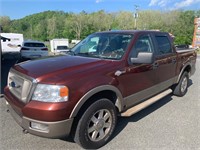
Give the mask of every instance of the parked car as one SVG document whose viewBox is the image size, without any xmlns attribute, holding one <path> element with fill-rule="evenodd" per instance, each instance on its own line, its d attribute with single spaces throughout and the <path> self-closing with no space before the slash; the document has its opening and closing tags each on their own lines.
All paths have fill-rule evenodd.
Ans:
<svg viewBox="0 0 200 150">
<path fill-rule="evenodd" d="M 176 51 L 169 33 L 154 31 L 108 31 L 106 32 L 100 32 L 92 34 L 72 48 L 70 55 L 54 57 L 17 64 L 10 70 L 8 78 L 8 84 L 5 90 L 5 97 L 11 114 L 19 124 L 25 131 L 35 135 L 51 138 L 58 138 L 72 134 L 75 142 L 84 148 L 89 149 L 94 149 L 99 148 L 107 143 L 111 137 L 117 124 L 117 116 L 121 116 L 128 117 L 134 114 L 161 99 L 165 96 L 171 93 L 180 97 L 185 95 L 187 91 L 190 76 L 194 74 L 197 55 L 193 49 L 189 49 L 184 51 Z M 98 46 L 90 52 L 91 44 Z"/>
<path fill-rule="evenodd" d="M 43 42 L 35 41 L 24 41 L 21 48 L 20 52 L 22 60 L 23 59 L 31 59 L 43 57 L 48 56 L 48 49 Z"/>
</svg>

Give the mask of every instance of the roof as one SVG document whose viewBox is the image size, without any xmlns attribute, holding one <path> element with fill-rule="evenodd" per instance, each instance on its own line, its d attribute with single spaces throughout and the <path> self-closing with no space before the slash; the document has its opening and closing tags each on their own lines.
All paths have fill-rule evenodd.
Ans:
<svg viewBox="0 0 200 150">
<path fill-rule="evenodd" d="M 22 43 L 42 43 L 45 44 L 43 42 L 31 40 L 27 40 Z"/>
<path fill-rule="evenodd" d="M 128 34 L 143 33 L 165 33 L 167 32 L 163 32 L 155 30 L 112 30 L 108 31 L 96 32 L 97 33 L 118 33 L 122 34 L 123 33 Z"/>
</svg>

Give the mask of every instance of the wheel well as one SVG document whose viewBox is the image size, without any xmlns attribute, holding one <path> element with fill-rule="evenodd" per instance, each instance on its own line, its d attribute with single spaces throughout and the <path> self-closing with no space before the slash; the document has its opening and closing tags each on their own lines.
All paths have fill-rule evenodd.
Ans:
<svg viewBox="0 0 200 150">
<path fill-rule="evenodd" d="M 84 111 L 95 101 L 101 98 L 106 98 L 113 102 L 114 106 L 117 100 L 117 96 L 116 93 L 110 90 L 103 90 L 105 91 L 101 91 L 97 93 L 96 93 L 89 98 L 81 107 L 79 111 L 79 112 Z M 119 109 L 118 106 L 117 108 L 116 106 L 118 112 Z"/>
<path fill-rule="evenodd" d="M 190 73 L 191 69 L 191 66 L 189 64 L 184 70 L 183 72 L 185 72 L 185 71 L 189 73 Z"/>
<path fill-rule="evenodd" d="M 191 67 L 192 66 L 188 65 L 183 69 L 182 69 L 181 73 L 179 75 L 178 79 L 176 83 L 178 84 L 179 81 L 181 77 L 184 72 L 188 72 L 188 73 L 190 77 Z"/>
</svg>

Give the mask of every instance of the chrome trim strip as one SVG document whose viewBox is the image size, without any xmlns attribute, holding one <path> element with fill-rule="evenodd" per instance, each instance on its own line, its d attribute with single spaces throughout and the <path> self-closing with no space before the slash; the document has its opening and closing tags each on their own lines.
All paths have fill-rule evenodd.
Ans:
<svg viewBox="0 0 200 150">
<path fill-rule="evenodd" d="M 22 76 L 24 78 L 29 80 L 33 82 L 35 79 L 20 72 L 19 72 L 16 70 L 12 68 L 9 70 L 17 74 L 18 75 Z"/>
</svg>

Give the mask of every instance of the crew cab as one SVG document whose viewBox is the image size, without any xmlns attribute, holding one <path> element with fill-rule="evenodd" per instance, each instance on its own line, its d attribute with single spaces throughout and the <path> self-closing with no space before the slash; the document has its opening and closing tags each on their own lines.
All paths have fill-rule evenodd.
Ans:
<svg viewBox="0 0 200 150">
<path fill-rule="evenodd" d="M 159 100 L 171 93 L 180 97 L 185 95 L 188 87 L 189 77 L 195 73 L 195 68 L 197 53 L 192 49 L 176 51 L 173 40 L 168 33 L 156 31 L 133 31 L 108 31 L 95 33 L 88 36 L 68 52 L 68 55 L 51 57 L 46 59 L 35 60 L 18 64 L 11 68 L 8 78 L 8 84 L 5 90 L 5 97 L 9 111 L 13 117 L 25 131 L 35 135 L 51 138 L 59 138 L 65 136 L 72 135 L 75 142 L 85 149 L 94 149 L 99 148 L 107 143 L 113 134 L 117 121 L 117 116 L 121 116 L 128 117 L 134 114 Z"/>
</svg>

